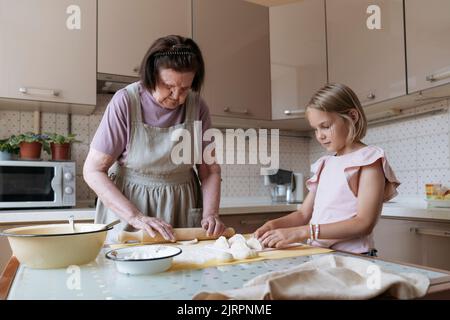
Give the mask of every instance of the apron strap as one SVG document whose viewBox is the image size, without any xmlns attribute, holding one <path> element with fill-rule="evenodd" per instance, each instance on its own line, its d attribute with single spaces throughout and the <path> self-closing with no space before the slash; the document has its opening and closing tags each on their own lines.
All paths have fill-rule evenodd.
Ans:
<svg viewBox="0 0 450 320">
<path fill-rule="evenodd" d="M 142 110 L 140 101 L 140 97 L 138 87 L 139 89 L 139 85 L 138 81 L 128 85 L 126 88 L 131 105 L 130 107 L 131 109 L 131 118 L 132 122 L 142 122 Z"/>
<path fill-rule="evenodd" d="M 186 123 L 191 123 L 195 121 L 196 116 L 196 112 L 199 105 L 199 94 L 191 91 L 188 96 L 186 100 L 186 106 L 185 104 L 186 109 L 186 113 L 185 120 Z"/>
</svg>

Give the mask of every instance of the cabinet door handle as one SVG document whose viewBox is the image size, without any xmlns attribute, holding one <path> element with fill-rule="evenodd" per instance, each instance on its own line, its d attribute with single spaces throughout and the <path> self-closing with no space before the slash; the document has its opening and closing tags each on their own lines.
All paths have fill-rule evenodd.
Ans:
<svg viewBox="0 0 450 320">
<path fill-rule="evenodd" d="M 241 219 L 240 224 L 245 225 L 258 225 L 263 224 L 268 221 L 270 220 L 268 219 L 256 219 L 252 220 L 242 220 Z"/>
<path fill-rule="evenodd" d="M 133 68 L 133 72 L 136 73 L 140 72 L 139 71 L 139 66 L 137 66 Z"/>
<path fill-rule="evenodd" d="M 433 82 L 445 79 L 450 77 L 450 70 L 440 73 L 434 74 L 433 74 L 426 76 L 426 80 L 430 82 Z"/>
<path fill-rule="evenodd" d="M 245 114 L 245 115 L 249 114 L 248 110 L 246 109 L 245 109 L 241 111 L 240 110 L 238 111 L 234 111 L 230 108 L 229 107 L 225 107 L 224 110 L 224 112 L 228 113 L 241 114 Z"/>
<path fill-rule="evenodd" d="M 420 235 L 429 235 L 443 237 L 450 237 L 450 231 L 443 230 L 439 230 L 422 228 L 411 228 L 410 231 Z"/>
<path fill-rule="evenodd" d="M 59 91 L 51 89 L 42 89 L 36 88 L 20 87 L 18 91 L 24 94 L 35 95 L 40 95 L 55 96 L 55 97 L 60 95 Z"/>
<path fill-rule="evenodd" d="M 368 94 L 367 97 L 369 100 L 372 100 L 376 98 L 376 95 L 372 92 Z"/>
<path fill-rule="evenodd" d="M 284 110 L 284 114 L 289 116 L 290 115 L 303 115 L 304 117 L 305 111 L 304 109 L 295 109 L 293 110 Z"/>
</svg>

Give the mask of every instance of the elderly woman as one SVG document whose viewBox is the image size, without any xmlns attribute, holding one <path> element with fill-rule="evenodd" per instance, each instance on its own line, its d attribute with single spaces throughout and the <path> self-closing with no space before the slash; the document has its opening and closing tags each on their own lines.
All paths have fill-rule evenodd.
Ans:
<svg viewBox="0 0 450 320">
<path fill-rule="evenodd" d="M 119 230 L 134 231 L 142 228 L 151 236 L 155 236 L 155 231 L 159 233 L 167 240 L 174 240 L 172 227 L 187 227 L 202 226 L 209 235 L 219 236 L 226 228 L 219 218 L 218 211 L 220 199 L 220 166 L 214 163 L 208 164 L 204 163 L 195 165 L 198 173 L 194 170 L 194 163 L 186 163 L 176 164 L 171 157 L 172 149 L 178 142 L 171 138 L 175 130 L 186 129 L 194 138 L 194 121 L 201 121 L 203 130 L 210 128 L 211 122 L 208 107 L 199 95 L 204 78 L 204 63 L 200 49 L 192 39 L 173 35 L 158 39 L 152 44 L 143 60 L 140 71 L 140 81 L 131 84 L 116 93 L 109 104 L 93 139 L 83 170 L 84 179 L 98 197 L 95 221 L 99 223 L 108 223 L 120 217 L 121 224 L 109 233 L 109 240 L 114 241 Z"/>
</svg>

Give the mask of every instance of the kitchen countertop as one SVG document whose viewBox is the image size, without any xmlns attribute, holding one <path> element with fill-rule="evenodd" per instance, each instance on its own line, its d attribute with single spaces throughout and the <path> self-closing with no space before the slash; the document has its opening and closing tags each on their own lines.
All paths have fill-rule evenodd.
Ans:
<svg viewBox="0 0 450 320">
<path fill-rule="evenodd" d="M 67 221 L 68 217 L 73 215 L 76 221 L 88 221 L 94 219 L 95 209 L 92 204 L 90 208 L 88 203 L 79 202 L 76 208 L 68 209 L 49 209 L 27 210 L 0 210 L 0 224 L 16 224 L 23 223 L 44 222 Z M 394 217 L 398 218 L 445 221 L 450 221 L 450 208 L 428 208 L 426 200 L 412 197 L 398 197 L 383 205 L 382 217 Z M 296 210 L 302 204 L 278 203 L 273 203 L 270 198 L 252 197 L 240 198 L 222 198 L 219 213 L 221 215 L 226 215 L 281 212 L 291 212 Z"/>
<path fill-rule="evenodd" d="M 75 221 L 94 220 L 95 210 L 94 206 L 88 207 L 89 204 L 85 202 L 79 202 L 76 208 L 64 209 L 8 210 L 0 210 L 0 224 L 28 223 L 35 222 L 66 221 L 73 214 Z M 281 203 L 272 203 L 271 198 L 250 197 L 248 198 L 222 198 L 220 208 L 219 215 L 225 215 L 259 213 L 284 212 L 291 212 L 296 210 L 301 204 Z"/>
<path fill-rule="evenodd" d="M 32 269 L 20 265 L 15 273 L 12 269 L 10 279 L 12 287 L 0 290 L 6 295 L 0 298 L 10 299 L 71 300 L 81 299 L 94 300 L 155 299 L 159 300 L 190 299 L 197 293 L 201 291 L 218 291 L 241 288 L 244 283 L 258 275 L 277 270 L 278 271 L 286 270 L 302 263 L 319 258 L 325 254 L 302 256 L 272 260 L 267 260 L 223 266 L 167 272 L 152 275 L 134 276 L 118 273 L 112 260 L 107 260 L 104 255 L 106 248 L 93 262 L 79 267 L 80 282 L 78 287 L 71 286 L 68 280 L 71 276 L 65 268 L 44 270 Z M 358 256 L 389 271 L 396 272 L 411 272 L 420 273 L 429 278 L 431 283 L 428 294 L 438 293 L 448 295 L 450 291 L 450 273 L 418 266 L 413 266 L 362 256 Z M 356 256 L 341 252 L 326 253 L 326 254 L 350 256 Z"/>
</svg>

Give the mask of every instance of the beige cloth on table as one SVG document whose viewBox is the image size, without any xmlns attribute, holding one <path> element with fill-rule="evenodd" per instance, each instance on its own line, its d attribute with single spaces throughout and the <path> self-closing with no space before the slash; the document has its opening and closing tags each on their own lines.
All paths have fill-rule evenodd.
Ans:
<svg viewBox="0 0 450 320">
<path fill-rule="evenodd" d="M 426 276 L 416 273 L 394 273 L 383 269 L 374 263 L 365 259 L 332 255 L 324 255 L 285 271 L 272 272 L 260 275 L 245 283 L 243 288 L 225 291 L 217 293 L 200 292 L 192 298 L 196 300 L 207 299 L 221 299 L 225 298 L 243 300 L 276 299 L 292 300 L 305 299 L 332 300 L 330 299 L 345 300 L 352 299 L 357 300 L 374 298 L 382 294 L 401 299 L 411 299 L 420 297 L 425 295 L 429 286 L 429 280 Z"/>
</svg>

